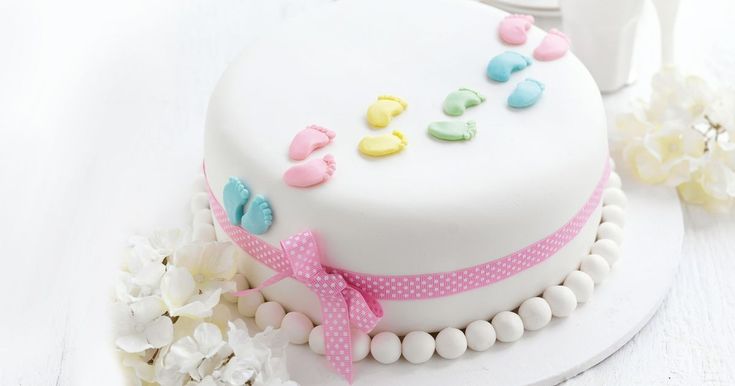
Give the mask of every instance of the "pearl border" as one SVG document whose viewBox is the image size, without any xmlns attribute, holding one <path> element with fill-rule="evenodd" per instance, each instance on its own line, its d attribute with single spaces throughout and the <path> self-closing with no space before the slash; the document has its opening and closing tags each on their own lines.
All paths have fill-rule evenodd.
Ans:
<svg viewBox="0 0 735 386">
<path fill-rule="evenodd" d="M 373 337 L 357 329 L 352 328 L 353 361 L 359 361 L 371 354 L 379 363 L 388 364 L 398 361 L 402 357 L 412 363 L 417 364 L 428 361 L 435 353 L 445 359 L 459 358 L 468 348 L 474 351 L 485 351 L 497 342 L 512 343 L 521 338 L 525 331 L 534 331 L 544 328 L 553 318 L 563 318 L 569 316 L 580 303 L 588 302 L 593 293 L 595 287 L 604 281 L 619 258 L 625 220 L 626 195 L 621 188 L 621 180 L 611 159 L 612 171 L 603 194 L 601 218 L 595 241 L 590 248 L 590 253 L 581 260 L 578 270 L 570 272 L 561 284 L 549 287 L 540 295 L 526 300 L 516 309 L 498 313 L 490 321 L 480 320 L 472 322 L 464 330 L 448 327 L 434 334 L 421 331 L 410 332 L 402 339 L 392 332 L 382 332 Z M 286 313 L 279 303 L 265 300 L 261 292 L 256 291 L 243 297 L 237 297 L 227 294 L 223 295 L 226 301 L 237 304 L 238 312 L 245 317 L 255 318 L 256 325 L 263 329 L 267 327 L 285 328 L 291 344 L 308 344 L 313 352 L 324 355 L 322 327 L 314 324 L 305 314 L 295 311 Z M 192 237 L 194 241 L 216 241 L 216 236 L 209 204 L 204 175 L 199 175 L 194 184 L 190 208 L 193 216 L 192 225 Z M 249 283 L 243 274 L 236 274 L 237 290 L 250 289 Z"/>
</svg>

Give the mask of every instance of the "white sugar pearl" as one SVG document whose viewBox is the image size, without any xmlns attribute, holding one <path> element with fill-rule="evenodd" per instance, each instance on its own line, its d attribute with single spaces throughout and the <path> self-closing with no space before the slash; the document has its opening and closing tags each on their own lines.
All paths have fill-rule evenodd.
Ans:
<svg viewBox="0 0 735 386">
<path fill-rule="evenodd" d="M 298 312 L 290 312 L 286 314 L 281 323 L 281 327 L 286 333 L 291 344 L 304 344 L 308 342 L 310 332 L 314 327 L 313 323 L 305 314 Z"/>
<path fill-rule="evenodd" d="M 467 350 L 467 340 L 464 334 L 461 330 L 451 327 L 447 327 L 439 332 L 436 338 L 436 352 L 442 357 L 446 359 L 455 359 L 462 355 Z"/>
<path fill-rule="evenodd" d="M 551 309 L 547 301 L 539 297 L 534 297 L 526 300 L 519 307 L 518 313 L 523 323 L 524 329 L 531 331 L 538 330 L 546 326 L 550 322 L 552 315 Z"/>
<path fill-rule="evenodd" d="M 198 174 L 195 178 L 192 184 L 192 192 L 195 193 L 201 192 L 205 192 L 207 191 L 207 187 L 206 180 L 203 174 Z"/>
<path fill-rule="evenodd" d="M 194 223 L 193 226 L 192 237 L 193 241 L 208 242 L 216 240 L 216 234 L 213 225 L 205 223 Z"/>
<path fill-rule="evenodd" d="M 625 226 L 625 214 L 624 210 L 620 207 L 613 205 L 608 205 L 603 207 L 602 212 L 602 222 L 611 222 L 617 225 L 622 228 Z"/>
<path fill-rule="evenodd" d="M 594 254 L 603 257 L 607 261 L 610 266 L 613 266 L 618 260 L 620 256 L 620 249 L 617 243 L 611 240 L 607 239 L 603 239 L 601 240 L 597 240 L 592 246 L 590 250 L 590 254 Z"/>
<path fill-rule="evenodd" d="M 370 338 L 368 334 L 359 329 L 351 328 L 352 361 L 355 362 L 359 361 L 363 359 L 369 354 L 370 350 Z"/>
<path fill-rule="evenodd" d="M 522 337 L 524 331 L 524 327 L 521 318 L 515 313 L 508 311 L 504 311 L 497 314 L 492 320 L 492 325 L 494 328 L 496 333 L 497 339 L 502 342 L 512 342 L 516 341 Z"/>
<path fill-rule="evenodd" d="M 588 255 L 582 259 L 580 267 L 580 271 L 584 272 L 590 276 L 596 284 L 598 284 L 604 281 L 608 275 L 610 270 L 610 267 L 606 260 L 600 256 L 596 255 Z"/>
<path fill-rule="evenodd" d="M 477 320 L 468 325 L 465 331 L 468 347 L 475 351 L 484 351 L 490 348 L 496 342 L 496 334 L 494 328 L 488 321 L 482 320 Z"/>
<path fill-rule="evenodd" d="M 197 212 L 202 209 L 209 209 L 209 194 L 202 192 L 198 193 L 194 193 L 191 199 L 190 205 L 191 213 L 193 214 Z"/>
<path fill-rule="evenodd" d="M 560 318 L 569 316 L 576 308 L 577 304 L 577 300 L 571 289 L 563 286 L 553 286 L 546 289 L 543 294 L 543 298 L 547 301 L 554 316 Z"/>
<path fill-rule="evenodd" d="M 573 291 L 578 303 L 586 303 L 591 297 L 594 290 L 594 281 L 589 275 L 581 271 L 572 271 L 566 278 L 563 284 L 566 288 L 567 287 Z"/>
<path fill-rule="evenodd" d="M 405 336 L 402 343 L 402 354 L 410 363 L 417 364 L 428 361 L 433 355 L 435 348 L 435 342 L 433 337 L 425 331 L 413 331 Z"/>
<path fill-rule="evenodd" d="M 279 328 L 285 315 L 285 311 L 281 305 L 276 302 L 270 301 L 262 304 L 257 308 L 255 315 L 255 323 L 260 329 L 264 329 L 269 326 L 275 328 Z"/>
<path fill-rule="evenodd" d="M 213 224 L 213 219 L 211 211 L 208 209 L 200 209 L 194 213 L 193 220 L 193 224 L 203 223 L 212 224 Z"/>
<path fill-rule="evenodd" d="M 391 332 L 381 332 L 373 337 L 370 344 L 370 352 L 375 360 L 383 364 L 388 364 L 396 362 L 401 357 L 401 342 L 398 336 Z"/>
<path fill-rule="evenodd" d="M 622 187 L 622 182 L 620 177 L 617 173 L 613 172 L 612 172 L 609 177 L 606 187 L 618 188 L 618 189 Z"/>
<path fill-rule="evenodd" d="M 320 325 L 313 328 L 309 334 L 308 341 L 310 349 L 314 352 L 320 355 L 325 355 L 325 348 L 323 332 L 323 327 L 324 326 Z"/>
<path fill-rule="evenodd" d="M 243 296 L 238 297 L 237 302 L 238 311 L 242 315 L 246 317 L 254 317 L 257 309 L 264 301 L 264 297 L 260 291 L 254 291 Z"/>
<path fill-rule="evenodd" d="M 618 188 L 606 188 L 603 194 L 603 203 L 606 205 L 613 205 L 618 206 L 622 208 L 625 208 L 627 204 L 627 198 L 622 190 Z"/>
<path fill-rule="evenodd" d="M 246 290 L 250 288 L 249 283 L 244 275 L 238 273 L 232 278 L 235 283 L 236 287 L 236 291 Z M 223 293 L 224 300 L 229 302 L 234 303 L 238 301 L 238 297 L 232 295 L 230 291 Z"/>
<path fill-rule="evenodd" d="M 618 244 L 622 243 L 623 235 L 623 231 L 621 227 L 614 223 L 610 222 L 603 222 L 598 228 L 597 235 L 598 239 L 608 239 L 613 241 Z"/>
</svg>

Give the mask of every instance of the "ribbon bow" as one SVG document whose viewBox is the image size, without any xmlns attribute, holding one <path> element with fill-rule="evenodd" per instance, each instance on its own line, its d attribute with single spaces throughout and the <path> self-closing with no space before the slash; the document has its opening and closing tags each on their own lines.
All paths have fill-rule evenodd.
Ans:
<svg viewBox="0 0 735 386">
<path fill-rule="evenodd" d="M 382 308 L 376 300 L 348 284 L 339 273 L 326 271 L 320 262 L 320 255 L 315 237 L 309 230 L 292 236 L 281 242 L 283 256 L 290 264 L 290 270 L 283 271 L 266 280 L 255 288 L 232 293 L 236 296 L 243 296 L 253 291 L 260 290 L 285 278 L 290 277 L 304 284 L 317 295 L 321 307 L 326 358 L 337 372 L 351 383 L 353 378 L 352 357 L 352 343 L 350 327 L 351 324 L 366 333 L 371 332 L 383 315 Z"/>
<path fill-rule="evenodd" d="M 371 331 L 382 317 L 382 309 L 376 300 L 363 294 L 355 288 L 347 284 L 340 274 L 327 272 L 319 261 L 320 256 L 316 240 L 310 231 L 306 231 L 288 238 L 280 243 L 285 256 L 291 264 L 291 277 L 303 283 L 318 296 L 321 306 L 325 348 L 325 353 L 328 360 L 338 373 L 351 382 L 353 377 L 352 360 L 352 344 L 350 328 L 350 323 L 367 334 Z"/>
</svg>

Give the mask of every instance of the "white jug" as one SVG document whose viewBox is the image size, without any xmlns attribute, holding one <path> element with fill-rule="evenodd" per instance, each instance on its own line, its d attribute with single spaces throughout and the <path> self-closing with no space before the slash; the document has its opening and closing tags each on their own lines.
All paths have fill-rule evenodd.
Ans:
<svg viewBox="0 0 735 386">
<path fill-rule="evenodd" d="M 645 0 L 560 0 L 564 31 L 572 40 L 572 50 L 588 68 L 602 92 L 612 92 L 626 85 L 630 74 L 636 30 Z M 661 36 L 662 64 L 671 64 L 674 58 L 673 45 L 673 31 L 679 0 L 652 0 L 658 14 Z"/>
</svg>

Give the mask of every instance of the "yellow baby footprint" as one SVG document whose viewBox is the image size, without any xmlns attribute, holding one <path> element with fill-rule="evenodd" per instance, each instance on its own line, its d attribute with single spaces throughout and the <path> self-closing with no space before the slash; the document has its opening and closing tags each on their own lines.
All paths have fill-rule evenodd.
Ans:
<svg viewBox="0 0 735 386">
<path fill-rule="evenodd" d="M 362 139 L 359 144 L 359 148 L 360 152 L 366 155 L 374 157 L 384 156 L 400 152 L 407 144 L 407 141 L 401 131 L 396 130 L 391 133 L 377 136 L 367 136 Z"/>
<path fill-rule="evenodd" d="M 372 104 L 368 109 L 367 116 L 368 123 L 374 127 L 381 128 L 388 126 L 392 118 L 403 112 L 407 107 L 407 103 L 402 99 L 394 96 L 384 95 L 378 97 L 377 101 Z"/>
</svg>

